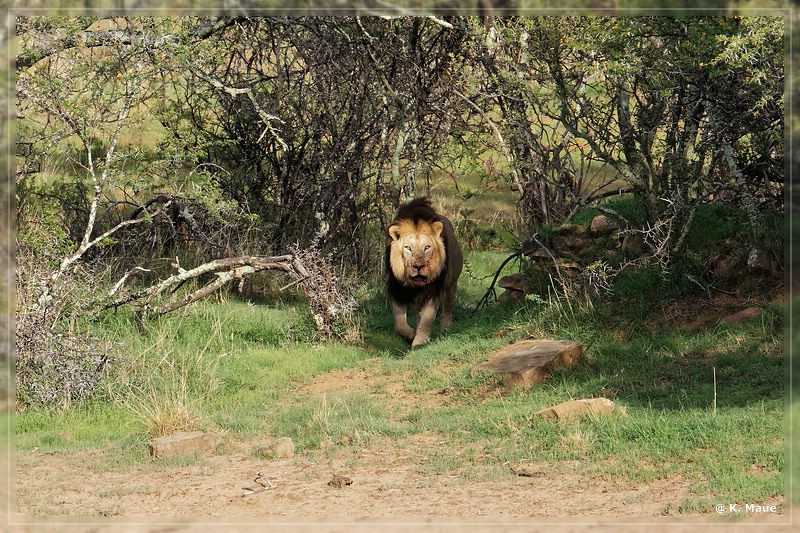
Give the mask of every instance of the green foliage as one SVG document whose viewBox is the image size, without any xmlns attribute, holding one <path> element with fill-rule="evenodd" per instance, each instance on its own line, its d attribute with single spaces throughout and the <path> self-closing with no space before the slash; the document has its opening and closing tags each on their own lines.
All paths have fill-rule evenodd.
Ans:
<svg viewBox="0 0 800 533">
<path fill-rule="evenodd" d="M 35 258 L 39 261 L 46 262 L 48 268 L 54 270 L 58 268 L 63 257 L 74 252 L 77 247 L 66 231 L 53 209 L 42 206 L 41 217 L 35 224 L 24 224 L 17 233 L 17 240 L 21 249 L 20 252 Z"/>
<path fill-rule="evenodd" d="M 692 227 L 687 236 L 687 246 L 695 250 L 707 250 L 709 245 L 728 239 L 740 239 L 747 228 L 747 216 L 744 211 L 731 206 L 721 205 L 706 205 L 700 207 L 697 212 Z"/>
<path fill-rule="evenodd" d="M 126 314 L 109 315 L 94 326 L 124 341 L 114 356 L 124 361 L 111 387 L 120 402 L 110 405 L 97 402 L 65 412 L 32 409 L 17 416 L 17 443 L 23 448 L 61 449 L 98 446 L 109 440 L 114 446 L 126 446 L 149 430 L 146 421 L 150 406 L 163 406 L 160 420 L 175 423 L 166 414 L 173 398 L 193 412 L 196 427 L 228 431 L 234 439 L 248 439 L 258 435 L 292 436 L 301 454 L 335 454 L 344 449 L 369 447 L 387 437 L 402 447 L 405 437 L 431 432 L 451 444 L 447 449 L 428 450 L 418 466 L 421 475 L 508 476 L 506 462 L 532 461 L 556 472 L 571 460 L 587 464 L 587 473 L 639 484 L 675 474 L 692 480 L 695 499 L 684 505 L 704 507 L 703 498 L 765 499 L 781 493 L 785 462 L 779 442 L 783 433 L 783 368 L 780 309 L 769 310 L 762 320 L 739 326 L 719 326 L 706 331 L 631 329 L 602 307 L 594 309 L 554 297 L 522 306 L 496 305 L 472 315 L 472 304 L 482 293 L 488 275 L 504 257 L 500 254 L 483 252 L 467 255 L 475 275 L 463 278 L 454 328 L 447 335 L 435 334 L 430 344 L 413 351 L 394 335 L 386 301 L 375 286 L 360 310 L 367 315 L 367 334 L 362 345 L 314 344 L 293 340 L 286 332 L 302 313 L 290 302 L 273 306 L 254 306 L 241 302 L 198 305 L 179 316 L 168 316 L 140 331 Z M 530 389 L 506 390 L 498 377 L 470 372 L 488 353 L 516 338 L 572 338 L 586 345 L 585 359 L 572 369 L 558 371 L 545 383 Z M 533 416 L 532 412 L 567 399 L 603 396 L 612 397 L 620 410 L 615 416 L 556 423 Z M 357 372 L 366 377 L 366 389 L 330 389 L 309 387 L 330 372 L 341 375 Z M 717 386 L 716 412 L 713 407 L 713 372 Z M 636 290 L 653 298 L 652 286 Z M 399 389 L 406 399 L 387 393 Z"/>
<path fill-rule="evenodd" d="M 604 205 L 618 214 L 628 221 L 634 228 L 644 228 L 650 220 L 649 207 L 647 201 L 640 196 L 629 196 L 625 197 L 615 197 L 606 201 Z"/>
</svg>

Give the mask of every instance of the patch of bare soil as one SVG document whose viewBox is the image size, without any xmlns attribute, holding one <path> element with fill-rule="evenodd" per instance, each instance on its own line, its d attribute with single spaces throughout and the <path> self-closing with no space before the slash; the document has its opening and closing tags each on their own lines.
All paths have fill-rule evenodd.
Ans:
<svg viewBox="0 0 800 533">
<path fill-rule="evenodd" d="M 387 375 L 382 374 L 378 364 L 382 360 L 378 359 L 365 361 L 366 366 L 360 368 L 338 369 L 319 376 L 316 380 L 300 387 L 297 392 L 301 394 L 318 395 L 329 394 L 347 394 L 358 393 L 379 398 L 397 408 L 402 412 L 409 409 L 436 407 L 442 404 L 442 396 L 434 392 L 423 394 L 410 394 L 406 385 L 412 372 L 398 373 Z"/>
<path fill-rule="evenodd" d="M 319 520 L 346 522 L 358 517 L 448 517 L 456 521 L 468 520 L 476 524 L 520 518 L 555 521 L 585 517 L 617 519 L 624 523 L 638 517 L 658 522 L 666 509 L 677 510 L 682 500 L 690 496 L 691 482 L 679 476 L 641 484 L 626 484 L 616 480 L 605 480 L 584 476 L 578 467 L 572 472 L 517 475 L 509 468 L 507 475 L 484 479 L 475 475 L 424 475 L 420 469 L 424 456 L 449 444 L 433 434 L 422 434 L 396 442 L 388 439 L 364 449 L 342 449 L 334 454 L 299 455 L 290 459 L 268 460 L 254 459 L 243 442 L 233 446 L 226 454 L 204 458 L 188 466 L 159 465 L 157 461 L 114 468 L 115 452 L 21 453 L 16 456 L 16 522 L 25 523 L 33 517 L 64 517 L 114 518 L 129 522 L 169 522 L 177 518 L 203 523 L 220 521 L 268 523 L 282 518 L 307 524 Z M 762 523 L 787 522 L 782 515 L 759 517 Z M 330 483 L 336 475 L 349 477 L 351 484 Z M 712 519 L 707 515 L 695 518 L 704 522 Z M 267 490 L 245 490 L 264 485 Z"/>
<path fill-rule="evenodd" d="M 654 329 L 664 324 L 668 324 L 689 330 L 698 330 L 712 326 L 718 321 L 749 308 L 762 308 L 770 303 L 785 301 L 785 294 L 782 286 L 781 286 L 760 297 L 747 297 L 721 292 L 715 292 L 708 298 L 688 298 L 674 301 L 665 307 L 662 313 L 653 313 L 650 325 Z"/>
<path fill-rule="evenodd" d="M 216 531 L 222 522 L 226 531 L 238 531 L 256 525 L 275 531 L 388 531 L 418 531 L 422 526 L 440 530 L 469 525 L 470 530 L 529 531 L 532 523 L 567 524 L 568 530 L 580 530 L 598 523 L 614 524 L 615 529 L 635 531 L 644 522 L 667 526 L 683 501 L 692 498 L 692 482 L 679 475 L 642 484 L 593 475 L 578 463 L 554 472 L 549 466 L 529 463 L 477 467 L 463 466 L 439 475 L 425 465 L 431 456 L 461 452 L 438 434 L 422 433 L 400 439 L 372 438 L 366 446 L 335 445 L 323 450 L 306 450 L 292 458 L 265 460 L 252 453 L 257 443 L 229 440 L 222 453 L 193 461 L 129 460 L 117 449 L 45 453 L 33 451 L 16 453 L 15 510 L 12 519 L 20 531 L 38 531 L 39 520 L 68 523 L 77 519 L 112 520 L 116 531 L 166 530 L 194 529 Z M 405 386 L 408 376 L 382 374 L 378 364 L 331 372 L 298 389 L 299 394 L 319 395 L 354 392 L 379 395 L 400 411 L 424 404 L 434 406 L 443 401 L 441 395 L 412 395 Z M 781 513 L 749 517 L 775 531 L 775 523 L 788 524 L 788 517 Z M 678 518 L 686 524 L 707 523 L 718 520 L 712 508 L 698 515 Z M 782 506 L 784 502 L 777 500 L 763 503 Z"/>
</svg>

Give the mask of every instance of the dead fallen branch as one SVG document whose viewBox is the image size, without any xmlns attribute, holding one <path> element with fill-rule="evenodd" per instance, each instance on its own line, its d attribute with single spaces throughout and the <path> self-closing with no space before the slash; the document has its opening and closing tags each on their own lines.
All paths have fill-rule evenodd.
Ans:
<svg viewBox="0 0 800 533">
<path fill-rule="evenodd" d="M 357 304 L 351 289 L 343 287 L 329 258 L 321 255 L 315 244 L 308 249 L 295 248 L 293 254 L 267 257 L 263 256 L 245 256 L 217 259 L 188 270 L 182 269 L 177 259 L 173 266 L 178 272 L 151 286 L 119 296 L 118 292 L 135 269 L 127 273 L 114 285 L 107 297 L 116 299 L 104 305 L 102 309 L 115 309 L 127 304 L 135 307 L 142 318 L 155 315 L 162 315 L 183 307 L 209 295 L 232 281 L 240 282 L 248 276 L 266 270 L 282 270 L 294 279 L 280 290 L 297 285 L 301 288 L 308 302 L 318 333 L 325 338 L 337 338 L 343 340 L 354 340 L 360 338 L 360 327 L 354 315 Z M 179 297 L 171 298 L 185 282 L 213 273 L 213 278 L 201 287 Z"/>
<path fill-rule="evenodd" d="M 213 260 L 190 270 L 184 270 L 176 263 L 177 273 L 152 286 L 131 293 L 118 298 L 105 305 L 103 309 L 117 308 L 127 304 L 137 304 L 141 313 L 145 315 L 162 315 L 187 305 L 209 295 L 231 281 L 240 280 L 257 272 L 268 270 L 282 270 L 299 282 L 308 277 L 308 272 L 302 262 L 294 254 L 270 257 L 258 256 L 243 256 Z M 200 288 L 174 301 L 159 303 L 160 297 L 169 291 L 173 292 L 179 286 L 189 280 L 197 278 L 207 274 L 215 274 L 215 278 Z M 118 288 L 119 282 L 114 287 Z M 111 296 L 117 291 L 112 291 Z"/>
</svg>

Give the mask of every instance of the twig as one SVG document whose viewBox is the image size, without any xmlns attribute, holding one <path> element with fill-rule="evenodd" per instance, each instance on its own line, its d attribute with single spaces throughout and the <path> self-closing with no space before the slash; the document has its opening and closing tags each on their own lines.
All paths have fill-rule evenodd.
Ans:
<svg viewBox="0 0 800 533">
<path fill-rule="evenodd" d="M 303 282 L 307 280 L 310 276 L 304 276 L 302 277 L 297 279 L 278 289 L 280 293 L 281 292 L 293 286 Z"/>
<path fill-rule="evenodd" d="M 109 296 L 113 296 L 122 286 L 128 279 L 132 275 L 138 273 L 135 271 L 146 272 L 151 272 L 151 270 L 140 267 L 137 266 L 125 274 L 113 287 L 109 293 Z"/>
<path fill-rule="evenodd" d="M 716 375 L 716 371 L 715 367 L 712 367 L 713 377 L 713 413 L 716 417 L 717 398 Z"/>
<path fill-rule="evenodd" d="M 519 257 L 522 253 L 522 251 L 518 251 L 505 259 L 496 272 L 492 281 L 492 282 L 486 292 L 477 305 L 473 313 L 473 314 L 477 312 L 480 308 L 488 304 L 489 296 L 494 295 L 496 299 L 496 293 L 494 287 L 497 280 L 504 267 L 512 260 Z"/>
<path fill-rule="evenodd" d="M 241 495 L 241 497 L 250 495 L 268 490 L 273 490 L 277 488 L 277 486 L 271 482 L 268 478 L 264 476 L 259 472 L 257 472 L 257 476 L 254 478 L 254 482 L 258 484 L 258 487 L 243 487 L 243 490 L 248 491 Z M 266 480 L 266 484 L 260 480 Z"/>
</svg>

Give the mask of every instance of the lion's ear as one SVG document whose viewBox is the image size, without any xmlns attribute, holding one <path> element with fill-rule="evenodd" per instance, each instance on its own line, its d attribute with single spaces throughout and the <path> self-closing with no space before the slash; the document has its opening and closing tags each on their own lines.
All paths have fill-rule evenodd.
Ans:
<svg viewBox="0 0 800 533">
<path fill-rule="evenodd" d="M 440 237 L 444 229 L 444 224 L 440 221 L 435 221 L 431 223 L 431 227 L 433 231 L 436 238 Z"/>
<path fill-rule="evenodd" d="M 399 240 L 401 236 L 400 233 L 400 228 L 398 224 L 392 224 L 388 229 L 388 233 L 392 240 L 395 241 Z"/>
</svg>

